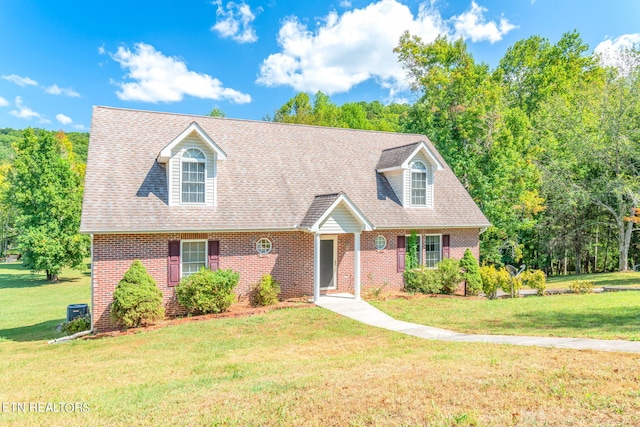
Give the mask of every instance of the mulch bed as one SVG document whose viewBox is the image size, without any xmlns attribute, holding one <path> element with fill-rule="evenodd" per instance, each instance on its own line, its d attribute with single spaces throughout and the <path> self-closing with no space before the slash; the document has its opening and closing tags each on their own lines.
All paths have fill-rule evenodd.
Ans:
<svg viewBox="0 0 640 427">
<path fill-rule="evenodd" d="M 222 313 L 193 316 L 180 317 L 171 319 L 167 319 L 150 326 L 135 328 L 131 328 L 124 330 L 111 331 L 82 337 L 82 339 L 100 339 L 110 337 L 129 335 L 160 329 L 168 326 L 214 319 L 233 318 L 245 317 L 263 314 L 271 311 L 284 309 L 316 307 L 313 303 L 308 301 L 308 297 L 284 301 L 271 306 L 259 307 L 252 306 L 247 302 L 242 302 L 234 304 L 230 307 L 228 311 Z"/>
</svg>

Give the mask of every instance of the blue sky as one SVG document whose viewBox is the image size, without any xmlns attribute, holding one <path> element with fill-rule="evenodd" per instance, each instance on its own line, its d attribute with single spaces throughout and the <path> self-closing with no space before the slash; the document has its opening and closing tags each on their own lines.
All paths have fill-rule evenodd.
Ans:
<svg viewBox="0 0 640 427">
<path fill-rule="evenodd" d="M 439 34 L 464 38 L 476 59 L 495 66 L 508 47 L 518 40 L 539 34 L 555 43 L 565 31 L 577 30 L 592 49 L 601 51 L 640 42 L 640 2 L 636 0 L 597 1 L 587 0 L 522 0 L 430 1 L 392 0 L 370 1 L 354 0 L 314 1 L 250 0 L 244 1 L 211 0 L 153 1 L 1 0 L 0 9 L 0 127 L 23 128 L 29 126 L 68 131 L 89 129 L 92 105 L 99 105 L 205 115 L 214 107 L 219 107 L 230 117 L 261 120 L 299 91 L 325 91 L 338 104 L 353 101 L 413 101 L 417 97 L 408 90 L 404 76 L 392 50 L 405 29 L 430 41 Z"/>
</svg>

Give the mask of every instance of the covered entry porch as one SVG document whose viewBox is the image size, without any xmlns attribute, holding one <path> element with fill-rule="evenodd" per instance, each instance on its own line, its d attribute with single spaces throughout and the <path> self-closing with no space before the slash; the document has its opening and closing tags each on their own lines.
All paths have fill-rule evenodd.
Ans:
<svg viewBox="0 0 640 427">
<path fill-rule="evenodd" d="M 344 287 L 340 286 L 341 278 L 345 268 L 339 270 L 339 263 L 346 253 L 352 252 L 353 266 L 352 270 L 355 299 L 359 300 L 361 296 L 361 266 L 360 262 L 361 240 L 361 232 L 374 230 L 371 223 L 344 193 L 316 196 L 305 219 L 310 232 L 314 233 L 314 278 L 313 282 L 314 296 L 314 302 L 318 301 L 322 292 L 327 292 L 333 290 L 344 292 Z M 346 235 L 352 235 L 352 246 L 351 239 L 345 239 Z M 337 244 L 342 241 L 342 245 Z"/>
</svg>

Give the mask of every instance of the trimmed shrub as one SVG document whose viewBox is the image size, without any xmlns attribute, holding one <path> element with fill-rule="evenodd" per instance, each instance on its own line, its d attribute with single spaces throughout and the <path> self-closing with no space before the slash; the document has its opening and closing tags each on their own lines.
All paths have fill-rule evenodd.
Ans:
<svg viewBox="0 0 640 427">
<path fill-rule="evenodd" d="M 572 282 L 569 286 L 570 292 L 580 294 L 592 293 L 595 283 L 591 281 L 585 281 L 577 280 Z"/>
<path fill-rule="evenodd" d="M 542 270 L 526 270 L 520 275 L 523 285 L 536 290 L 539 296 L 543 296 L 545 292 L 546 286 L 546 276 Z"/>
<path fill-rule="evenodd" d="M 89 312 L 85 315 L 76 317 L 70 321 L 64 323 L 60 325 L 60 330 L 68 335 L 72 335 L 79 332 L 89 330 L 91 326 L 91 318 Z"/>
<path fill-rule="evenodd" d="M 500 268 L 502 269 L 497 270 L 497 274 L 498 286 L 506 293 L 516 298 L 519 297 L 519 291 L 522 286 L 522 282 L 520 277 L 515 277 L 510 274 L 505 267 Z"/>
<path fill-rule="evenodd" d="M 415 293 L 434 294 L 442 292 L 442 284 L 435 270 L 423 268 L 417 269 L 407 270 L 403 273 L 405 282 L 404 291 L 411 293 Z"/>
<path fill-rule="evenodd" d="M 261 279 L 260 282 L 255 285 L 252 290 L 252 301 L 254 305 L 266 306 L 278 303 L 278 297 L 281 291 L 281 288 L 278 282 L 269 274 L 265 274 Z"/>
<path fill-rule="evenodd" d="M 488 299 L 497 299 L 498 282 L 497 271 L 493 266 L 489 265 L 485 265 L 479 268 L 479 273 L 481 277 L 482 283 L 482 289 L 484 293 Z"/>
<path fill-rule="evenodd" d="M 188 312 L 194 314 L 201 314 L 218 313 L 226 311 L 236 300 L 236 296 L 234 290 L 239 281 L 239 273 L 229 269 L 225 270 L 218 270 L 214 272 L 203 267 L 197 272 L 182 279 L 176 289 L 176 295 L 179 303 L 187 308 Z"/>
<path fill-rule="evenodd" d="M 463 277 L 460 269 L 460 265 L 459 261 L 453 258 L 446 258 L 438 263 L 436 271 L 442 287 L 442 292 L 446 294 L 453 294 L 459 288 L 459 284 L 463 281 Z"/>
<path fill-rule="evenodd" d="M 482 289 L 482 279 L 480 275 L 478 263 L 471 250 L 467 248 L 460 262 L 460 267 L 463 271 L 463 278 L 465 282 L 465 291 L 467 295 L 477 295 Z"/>
<path fill-rule="evenodd" d="M 162 305 L 162 292 L 157 288 L 155 280 L 148 274 L 144 266 L 139 260 L 135 260 L 115 289 L 113 296 L 113 302 L 111 306 L 111 318 L 114 323 L 125 328 L 142 326 L 151 324 L 164 317 L 164 308 Z"/>
</svg>

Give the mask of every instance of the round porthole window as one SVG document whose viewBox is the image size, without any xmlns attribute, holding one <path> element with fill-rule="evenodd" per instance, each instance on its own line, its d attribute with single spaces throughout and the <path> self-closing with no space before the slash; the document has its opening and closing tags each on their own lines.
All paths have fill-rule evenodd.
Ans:
<svg viewBox="0 0 640 427">
<path fill-rule="evenodd" d="M 386 246 L 386 239 L 384 236 L 380 235 L 379 235 L 375 238 L 375 242 L 374 242 L 376 250 L 383 250 Z"/>
<path fill-rule="evenodd" d="M 267 238 L 260 238 L 256 243 L 256 250 L 259 254 L 264 255 L 269 253 L 272 249 L 272 242 Z"/>
</svg>

